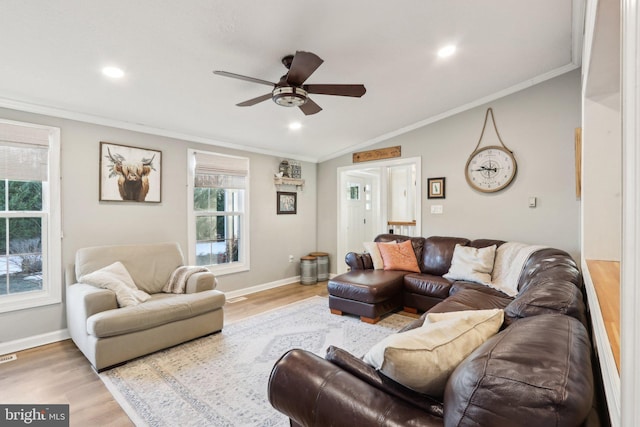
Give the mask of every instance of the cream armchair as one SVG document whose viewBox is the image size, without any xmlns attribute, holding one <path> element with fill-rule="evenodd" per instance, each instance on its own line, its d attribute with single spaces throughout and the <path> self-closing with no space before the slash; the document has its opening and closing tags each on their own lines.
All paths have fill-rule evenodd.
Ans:
<svg viewBox="0 0 640 427">
<path fill-rule="evenodd" d="M 195 273 L 188 278 L 185 293 L 179 294 L 161 292 L 172 273 L 185 262 L 178 243 L 158 243 L 160 244 L 105 246 L 84 248 L 77 251 L 75 266 L 69 266 L 66 273 L 67 290 L 66 299 L 67 325 L 72 339 L 98 372 L 131 359 L 219 331 L 223 328 L 223 307 L 225 303 L 225 294 L 215 289 L 217 283 L 214 275 L 209 272 Z M 138 289 L 151 295 L 148 300 L 138 305 L 119 307 L 114 291 L 83 283 L 81 278 L 117 262 L 122 262 Z"/>
</svg>

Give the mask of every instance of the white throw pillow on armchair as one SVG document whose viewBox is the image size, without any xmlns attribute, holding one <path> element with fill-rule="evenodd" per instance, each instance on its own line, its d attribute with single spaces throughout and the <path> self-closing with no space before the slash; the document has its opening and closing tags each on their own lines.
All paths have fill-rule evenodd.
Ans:
<svg viewBox="0 0 640 427">
<path fill-rule="evenodd" d="M 106 289 L 113 291 L 116 295 L 117 302 L 120 307 L 132 306 L 148 300 L 151 296 L 143 291 L 138 289 L 126 268 L 121 262 L 116 262 L 110 265 L 79 278 L 79 282 Z"/>
</svg>

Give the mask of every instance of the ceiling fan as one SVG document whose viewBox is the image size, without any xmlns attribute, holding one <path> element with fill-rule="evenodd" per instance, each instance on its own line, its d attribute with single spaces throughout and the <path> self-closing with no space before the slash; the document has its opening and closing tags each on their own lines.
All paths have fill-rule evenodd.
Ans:
<svg viewBox="0 0 640 427">
<path fill-rule="evenodd" d="M 324 61 L 316 55 L 310 52 L 298 51 L 293 55 L 285 56 L 281 61 L 289 71 L 280 78 L 279 82 L 275 83 L 260 79 L 223 71 L 213 71 L 214 74 L 266 85 L 273 87 L 270 93 L 236 104 L 238 106 L 251 106 L 266 100 L 271 99 L 278 105 L 289 107 L 298 106 L 305 115 L 311 115 L 323 111 L 321 107 L 308 97 L 308 94 L 316 94 L 359 97 L 365 95 L 366 89 L 362 84 L 303 84 Z"/>
</svg>

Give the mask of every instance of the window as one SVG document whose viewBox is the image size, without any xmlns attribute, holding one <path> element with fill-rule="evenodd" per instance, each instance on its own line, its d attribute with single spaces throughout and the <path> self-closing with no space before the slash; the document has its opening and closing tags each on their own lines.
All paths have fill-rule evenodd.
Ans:
<svg viewBox="0 0 640 427">
<path fill-rule="evenodd" d="M 249 270 L 249 258 L 248 193 L 249 159 L 201 151 L 189 150 L 189 228 L 189 264 L 205 266 L 218 275 Z"/>
<path fill-rule="evenodd" d="M 60 214 L 59 191 L 59 129 L 22 123 L 0 120 L 0 312 L 4 312 L 61 302 Z"/>
</svg>

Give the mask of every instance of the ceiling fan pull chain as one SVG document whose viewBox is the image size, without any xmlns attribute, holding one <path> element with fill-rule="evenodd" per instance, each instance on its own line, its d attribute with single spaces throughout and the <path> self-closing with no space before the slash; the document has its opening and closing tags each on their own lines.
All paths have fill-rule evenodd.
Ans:
<svg viewBox="0 0 640 427">
<path fill-rule="evenodd" d="M 481 143 L 485 130 L 489 114 L 491 114 L 492 123 L 499 141 L 502 146 L 507 150 L 510 152 L 512 152 L 503 142 L 499 133 L 495 120 L 493 111 L 491 107 L 487 109 L 481 134 L 478 142 L 473 152 L 477 151 L 477 150 Z"/>
</svg>

